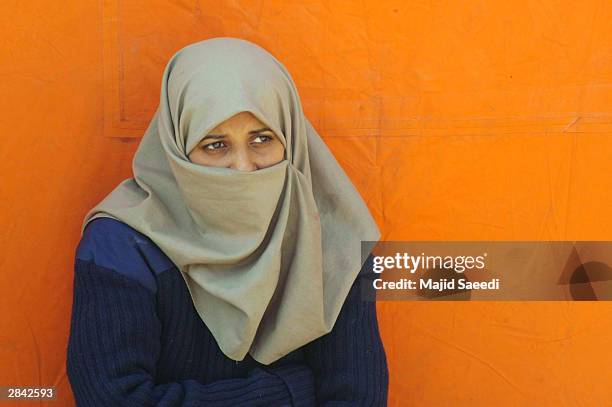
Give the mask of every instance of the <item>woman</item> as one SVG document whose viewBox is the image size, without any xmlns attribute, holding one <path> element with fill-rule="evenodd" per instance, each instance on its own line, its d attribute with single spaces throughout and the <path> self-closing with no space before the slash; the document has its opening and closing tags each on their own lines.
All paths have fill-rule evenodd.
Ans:
<svg viewBox="0 0 612 407">
<path fill-rule="evenodd" d="M 265 50 L 247 41 L 229 38 L 215 38 L 190 45 L 174 55 L 164 70 L 159 107 L 133 159 L 134 177 L 124 181 L 86 215 L 75 261 L 74 299 L 67 362 L 68 376 L 78 405 L 97 406 L 386 405 L 388 375 L 384 350 L 379 336 L 374 302 L 361 301 L 360 284 L 367 270 L 360 257 L 360 241 L 378 241 L 380 233 L 364 202 L 304 115 L 294 82 L 283 65 Z"/>
</svg>

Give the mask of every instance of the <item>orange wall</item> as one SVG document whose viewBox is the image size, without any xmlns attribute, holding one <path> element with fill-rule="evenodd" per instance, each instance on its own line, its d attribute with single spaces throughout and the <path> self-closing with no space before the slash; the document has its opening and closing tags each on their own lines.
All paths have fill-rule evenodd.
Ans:
<svg viewBox="0 0 612 407">
<path fill-rule="evenodd" d="M 260 43 L 285 63 L 297 82 L 308 115 L 366 199 L 387 240 L 612 240 L 612 24 L 612 4 L 602 1 L 517 0 L 512 2 L 476 1 L 248 1 L 230 2 L 160 0 L 2 2 L 0 6 L 0 135 L 0 269 L 0 385 L 57 386 L 60 398 L 49 406 L 73 405 L 64 365 L 72 295 L 73 258 L 83 215 L 119 182 L 131 175 L 131 159 L 156 102 L 163 64 L 175 50 L 191 42 L 213 36 L 238 36 Z M 497 303 L 379 302 L 380 325 L 390 364 L 390 405 L 573 405 L 610 405 L 612 401 L 612 306 L 608 303 L 549 302 Z"/>
</svg>

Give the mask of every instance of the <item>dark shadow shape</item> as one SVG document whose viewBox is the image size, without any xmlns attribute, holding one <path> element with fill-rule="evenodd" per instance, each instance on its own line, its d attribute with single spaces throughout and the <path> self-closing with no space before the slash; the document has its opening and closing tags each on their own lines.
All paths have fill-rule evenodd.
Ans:
<svg viewBox="0 0 612 407">
<path fill-rule="evenodd" d="M 569 279 L 569 289 L 572 299 L 580 301 L 610 300 L 609 295 L 604 295 L 604 298 L 599 298 L 593 289 L 591 282 L 612 280 L 612 269 L 606 264 L 601 262 L 591 261 L 577 267 L 571 275 Z"/>
</svg>

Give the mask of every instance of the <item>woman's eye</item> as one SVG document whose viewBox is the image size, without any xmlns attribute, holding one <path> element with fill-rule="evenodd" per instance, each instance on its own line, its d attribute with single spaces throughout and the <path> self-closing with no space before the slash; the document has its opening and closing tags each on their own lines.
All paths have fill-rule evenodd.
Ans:
<svg viewBox="0 0 612 407">
<path fill-rule="evenodd" d="M 271 136 L 263 135 L 259 135 L 252 140 L 257 144 L 267 143 L 273 139 Z"/>
<path fill-rule="evenodd" d="M 215 150 L 217 150 L 224 147 L 224 143 L 220 141 L 217 141 L 203 146 L 203 149 L 210 151 Z"/>
</svg>

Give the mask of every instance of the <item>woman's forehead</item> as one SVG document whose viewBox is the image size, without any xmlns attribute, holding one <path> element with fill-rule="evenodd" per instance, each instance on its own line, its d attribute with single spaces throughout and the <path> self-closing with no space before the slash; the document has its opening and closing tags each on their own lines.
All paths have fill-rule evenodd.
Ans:
<svg viewBox="0 0 612 407">
<path fill-rule="evenodd" d="M 258 119 L 252 112 L 248 111 L 243 111 L 238 113 L 237 113 L 225 120 L 215 126 L 211 131 L 222 130 L 227 127 L 241 126 L 244 127 L 250 127 L 254 126 L 267 127 L 267 124 Z"/>
</svg>

